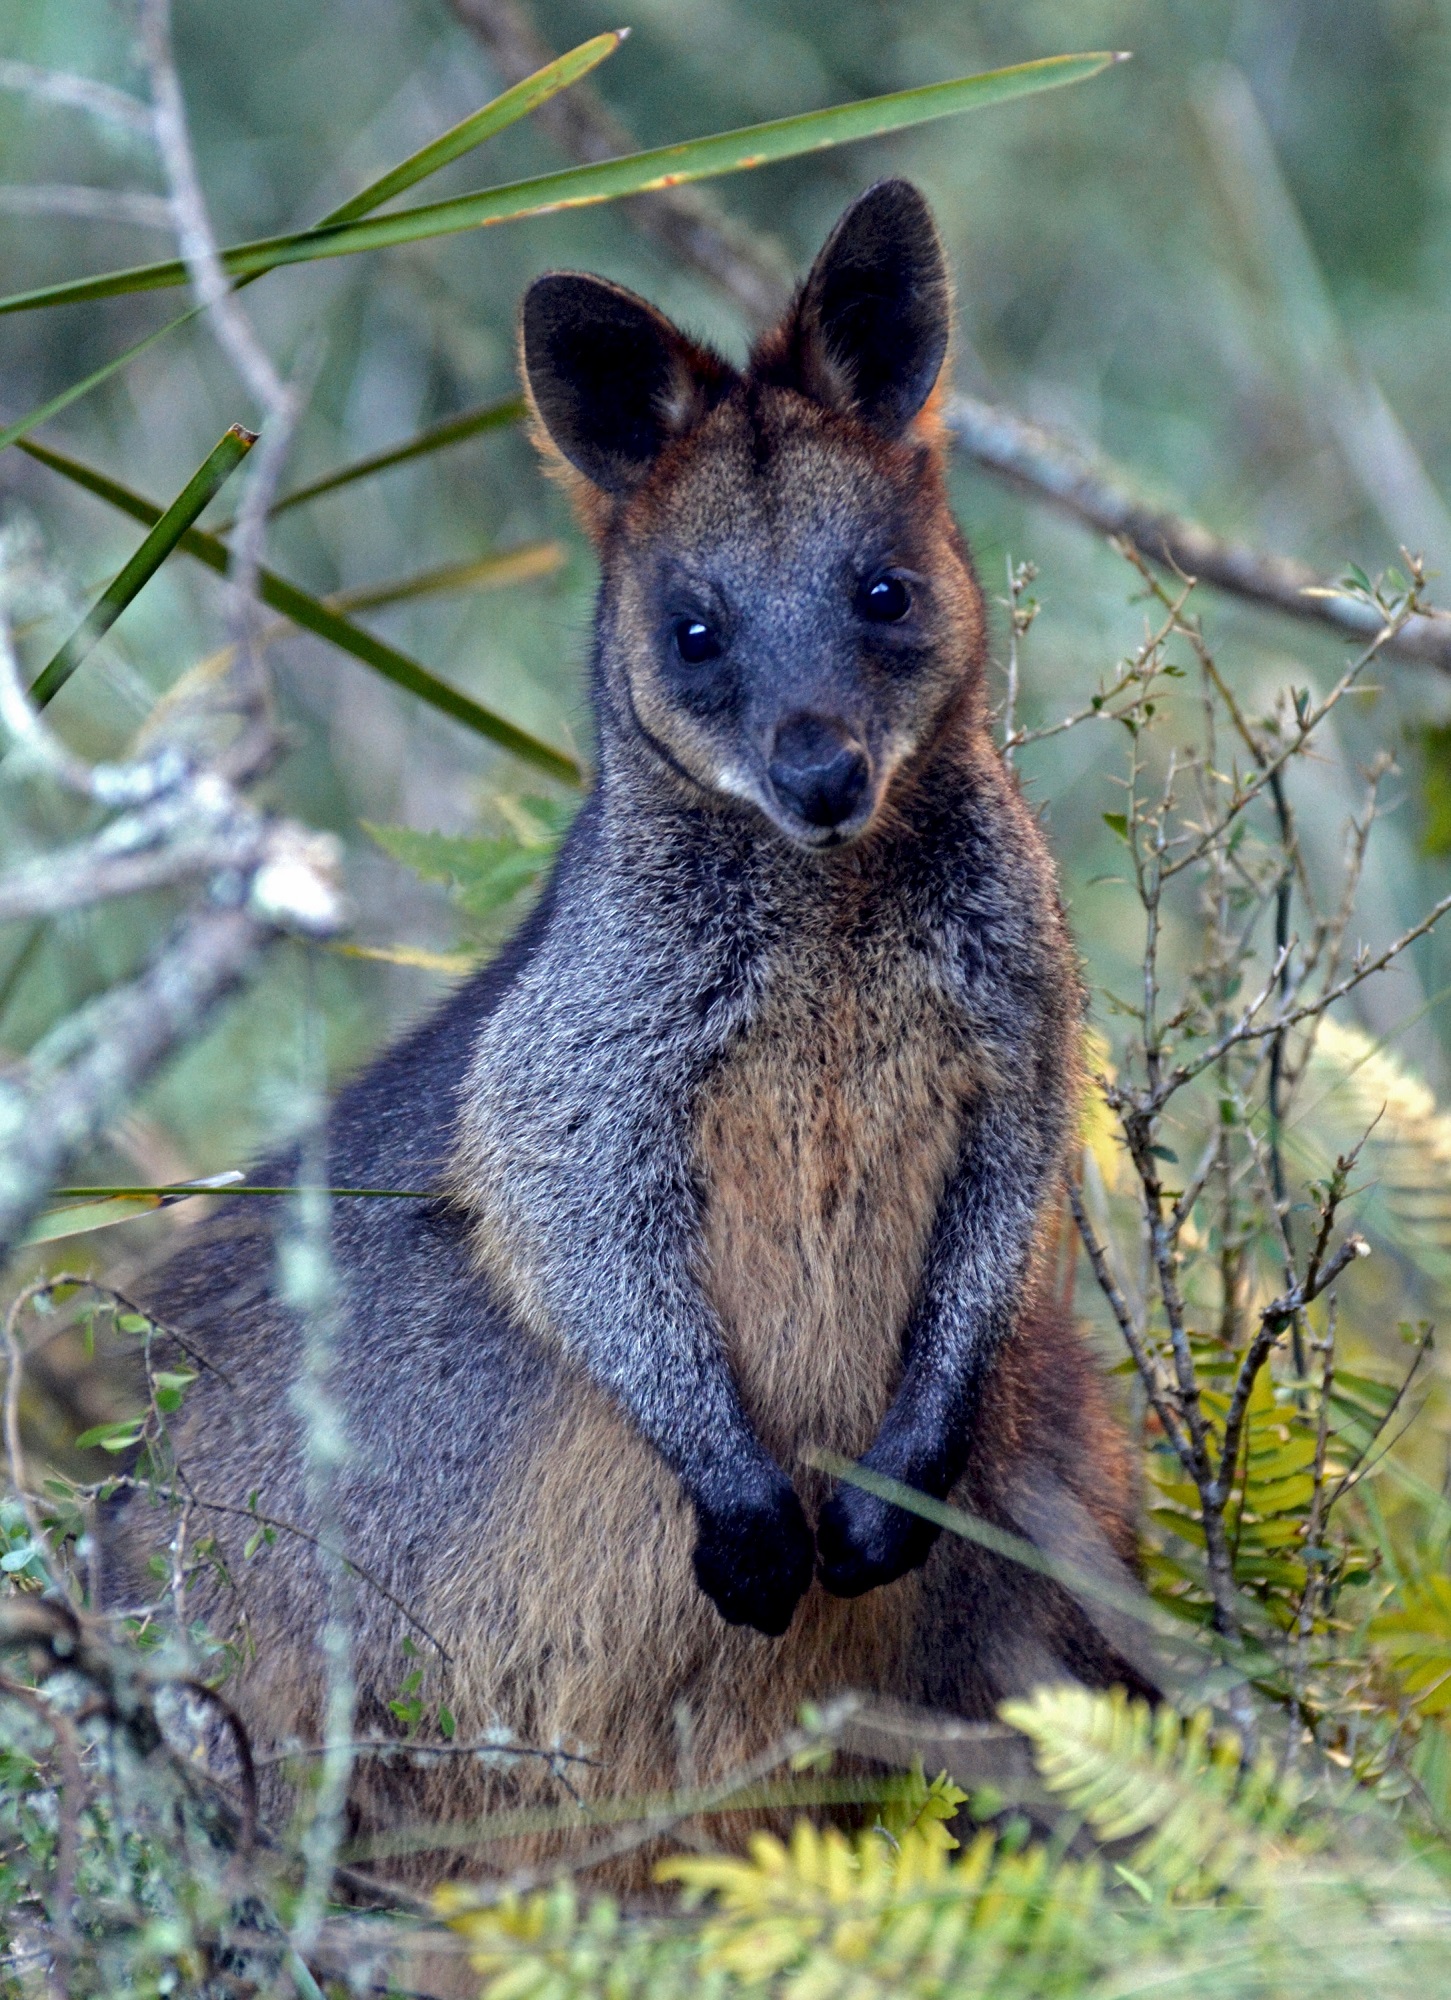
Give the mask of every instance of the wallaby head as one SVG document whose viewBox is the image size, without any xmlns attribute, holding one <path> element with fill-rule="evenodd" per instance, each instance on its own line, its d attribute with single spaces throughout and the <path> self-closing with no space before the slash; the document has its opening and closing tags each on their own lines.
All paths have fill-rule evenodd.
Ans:
<svg viewBox="0 0 1451 2000">
<path fill-rule="evenodd" d="M 743 372 L 688 338 L 641 298 L 591 275 L 549 274 L 533 284 L 523 305 L 522 358 L 540 443 L 562 468 L 602 553 L 601 729 L 635 743 L 670 778 L 730 809 L 759 813 L 801 847 L 832 848 L 864 834 L 885 810 L 896 778 L 935 738 L 949 715 L 980 699 L 985 619 L 970 561 L 947 504 L 940 441 L 930 408 L 950 336 L 950 288 L 941 244 L 924 197 L 905 180 L 876 185 L 843 214 L 781 324 L 759 340 Z"/>
</svg>

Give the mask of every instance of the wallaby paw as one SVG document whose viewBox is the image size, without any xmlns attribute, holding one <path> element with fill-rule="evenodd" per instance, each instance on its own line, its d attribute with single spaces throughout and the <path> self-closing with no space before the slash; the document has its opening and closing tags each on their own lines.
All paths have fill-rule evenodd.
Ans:
<svg viewBox="0 0 1451 2000">
<path fill-rule="evenodd" d="M 858 1487 L 843 1486 L 823 1509 L 817 1528 L 818 1572 L 825 1588 L 838 1597 L 853 1598 L 895 1580 L 923 1563 L 939 1531 L 930 1523 Z"/>
<path fill-rule="evenodd" d="M 783 1479 L 780 1490 L 764 1504 L 702 1513 L 693 1563 L 698 1583 L 728 1623 L 750 1626 L 770 1637 L 782 1636 L 790 1624 L 797 1605 L 813 1578 L 815 1543 L 795 1492 Z"/>
</svg>

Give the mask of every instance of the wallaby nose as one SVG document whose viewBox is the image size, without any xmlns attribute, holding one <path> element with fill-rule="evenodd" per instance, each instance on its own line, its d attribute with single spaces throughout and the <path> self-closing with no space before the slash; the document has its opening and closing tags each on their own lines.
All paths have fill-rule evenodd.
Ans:
<svg viewBox="0 0 1451 2000">
<path fill-rule="evenodd" d="M 777 730 L 768 771 L 773 786 L 781 801 L 809 825 L 832 829 L 849 819 L 861 803 L 869 781 L 869 763 L 865 751 L 841 721 L 803 713 L 787 719 Z"/>
</svg>

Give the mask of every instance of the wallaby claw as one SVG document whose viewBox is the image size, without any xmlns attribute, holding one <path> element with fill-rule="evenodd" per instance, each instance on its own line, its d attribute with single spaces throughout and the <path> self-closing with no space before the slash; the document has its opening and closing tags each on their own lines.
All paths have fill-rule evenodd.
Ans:
<svg viewBox="0 0 1451 2000">
<path fill-rule="evenodd" d="M 934 1525 L 857 1487 L 845 1486 L 824 1507 L 817 1529 L 818 1570 L 823 1586 L 836 1597 L 853 1598 L 891 1582 L 923 1563 L 938 1533 Z"/>
<path fill-rule="evenodd" d="M 769 1637 L 780 1637 L 789 1627 L 797 1605 L 812 1581 L 815 1552 L 813 1536 L 794 1492 L 787 1486 L 773 1504 L 703 1515 L 693 1561 L 697 1581 L 728 1623 L 751 1626 Z"/>
</svg>

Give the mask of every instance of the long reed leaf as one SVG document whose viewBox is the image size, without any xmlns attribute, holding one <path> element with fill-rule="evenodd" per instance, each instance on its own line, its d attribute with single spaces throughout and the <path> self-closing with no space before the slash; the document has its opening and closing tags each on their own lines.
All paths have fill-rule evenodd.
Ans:
<svg viewBox="0 0 1451 2000">
<path fill-rule="evenodd" d="M 579 786 L 584 776 L 578 761 L 505 720 L 439 678 L 405 654 L 335 612 L 317 598 L 265 568 L 258 573 L 258 594 L 269 607 L 354 657 L 400 687 L 560 782 Z M 150 500 L 76 460 L 24 438 L 17 445 L 25 453 L 150 528 L 161 518 L 163 510 Z M 225 543 L 193 526 L 181 536 L 176 546 L 218 573 L 226 574 L 231 559 Z"/>
<path fill-rule="evenodd" d="M 29 692 L 37 707 L 46 706 L 155 573 L 256 441 L 256 434 L 235 425 L 230 427 L 179 495 L 160 516 L 139 547 L 73 633 L 38 676 Z"/>
<path fill-rule="evenodd" d="M 555 574 L 566 562 L 566 550 L 557 540 L 529 544 L 481 558 L 444 565 L 388 582 L 360 586 L 330 595 L 330 608 L 346 612 L 380 608 L 433 595 L 497 589 Z"/>
<path fill-rule="evenodd" d="M 282 496 L 270 510 L 270 518 L 396 466 L 449 447 L 481 433 L 509 426 L 524 419 L 526 405 L 522 397 L 512 396 L 474 409 L 431 425 L 400 444 L 352 462 Z"/>
<path fill-rule="evenodd" d="M 235 246 L 221 253 L 222 268 L 241 280 L 279 266 L 419 242 L 467 230 L 593 204 L 749 169 L 857 140 L 879 137 L 907 127 L 1093 77 L 1120 58 L 1111 52 L 1048 58 L 995 71 L 885 95 L 553 173 L 381 217 L 327 225 Z M 0 314 L 178 286 L 187 280 L 181 260 L 165 260 L 0 298 Z"/>
</svg>

